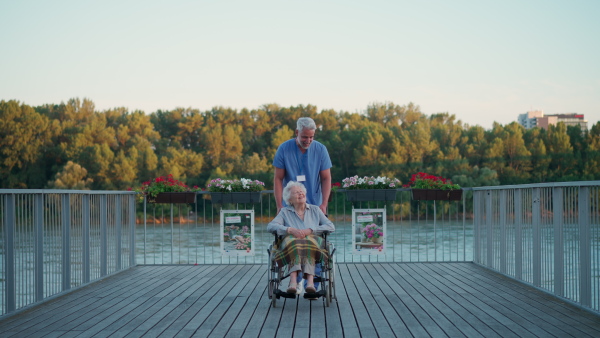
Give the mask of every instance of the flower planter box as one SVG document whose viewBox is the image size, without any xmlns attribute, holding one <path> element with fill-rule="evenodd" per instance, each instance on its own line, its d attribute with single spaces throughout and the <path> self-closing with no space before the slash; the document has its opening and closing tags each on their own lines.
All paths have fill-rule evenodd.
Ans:
<svg viewBox="0 0 600 338">
<path fill-rule="evenodd" d="M 371 190 L 346 190 L 347 199 L 350 201 L 394 201 L 396 198 L 396 189 L 373 189 Z"/>
<path fill-rule="evenodd" d="M 261 199 L 261 192 L 233 192 L 229 193 L 219 192 L 212 192 L 211 194 L 212 204 L 235 203 L 259 203 Z"/>
<path fill-rule="evenodd" d="M 153 199 L 149 196 L 147 196 L 147 201 L 150 203 L 171 203 L 175 204 L 196 203 L 196 192 L 166 192 L 164 193 L 160 193 Z"/>
<path fill-rule="evenodd" d="M 412 199 L 415 200 L 461 200 L 463 191 L 462 189 L 454 190 L 429 189 L 428 189 L 411 189 L 412 193 Z"/>
</svg>

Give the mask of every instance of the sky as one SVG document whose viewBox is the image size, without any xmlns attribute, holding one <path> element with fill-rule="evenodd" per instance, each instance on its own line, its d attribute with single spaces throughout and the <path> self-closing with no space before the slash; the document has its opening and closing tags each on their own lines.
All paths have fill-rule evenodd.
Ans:
<svg viewBox="0 0 600 338">
<path fill-rule="evenodd" d="M 417 104 L 425 115 L 448 112 L 466 124 L 491 128 L 494 121 L 504 125 L 516 120 L 519 114 L 540 109 L 546 114 L 583 113 L 591 126 L 600 120 L 600 3 L 596 0 L 502 0 L 409 0 L 332 1 L 248 0 L 143 1 L 113 0 L 94 1 L 80 0 L 66 1 L 0 0 L 0 100 L 17 100 L 28 105 L 56 104 L 76 98 L 93 100 L 98 111 L 119 107 L 150 113 L 182 107 L 206 111 L 216 106 L 255 109 L 272 102 L 285 107 L 312 104 L 319 110 L 327 109 L 361 113 L 372 103 Z"/>
</svg>

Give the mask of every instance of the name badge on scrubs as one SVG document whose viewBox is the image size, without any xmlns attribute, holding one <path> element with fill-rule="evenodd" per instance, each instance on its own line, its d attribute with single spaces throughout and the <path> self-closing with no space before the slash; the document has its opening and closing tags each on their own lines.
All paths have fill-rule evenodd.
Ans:
<svg viewBox="0 0 600 338">
<path fill-rule="evenodd" d="M 299 182 L 303 182 L 307 180 L 306 179 L 305 175 L 298 175 L 297 177 L 297 181 Z"/>
</svg>

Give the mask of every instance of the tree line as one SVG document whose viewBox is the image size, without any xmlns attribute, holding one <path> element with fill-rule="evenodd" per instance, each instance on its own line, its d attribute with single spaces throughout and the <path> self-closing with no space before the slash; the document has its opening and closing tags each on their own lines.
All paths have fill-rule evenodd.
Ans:
<svg viewBox="0 0 600 338">
<path fill-rule="evenodd" d="M 264 181 L 268 189 L 272 189 L 272 160 L 279 144 L 293 136 L 296 120 L 303 116 L 313 117 L 318 127 L 315 139 L 327 146 L 333 163 L 332 174 L 333 182 L 340 182 L 343 178 L 356 175 L 396 177 L 406 184 L 413 173 L 424 172 L 448 178 L 464 187 L 600 179 L 600 122 L 593 125 L 589 131 L 559 123 L 547 130 L 536 128 L 526 130 L 516 122 L 505 125 L 495 123 L 489 131 L 478 125 L 471 126 L 446 113 L 426 115 L 415 104 L 373 103 L 361 114 L 327 109 L 318 111 L 313 105 L 282 107 L 276 104 L 267 104 L 252 110 L 215 107 L 207 111 L 192 109 L 159 110 L 150 114 L 121 108 L 97 111 L 92 100 L 75 98 L 59 104 L 49 104 L 33 107 L 15 100 L 0 101 L 0 188 L 39 189 L 43 188 L 62 189 L 125 190 L 157 176 L 170 174 L 192 186 L 204 187 L 213 178 L 250 178 Z"/>
</svg>

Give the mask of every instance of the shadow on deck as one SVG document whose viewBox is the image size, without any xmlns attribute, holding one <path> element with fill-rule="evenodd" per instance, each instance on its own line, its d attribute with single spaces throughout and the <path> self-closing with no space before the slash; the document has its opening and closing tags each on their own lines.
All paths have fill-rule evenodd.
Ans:
<svg viewBox="0 0 600 338">
<path fill-rule="evenodd" d="M 266 265 L 138 266 L 34 307 L 0 321 L 0 336 L 5 337 L 126 337 L 243 337 L 309 337 L 360 337 L 423 336 L 442 337 L 600 337 L 600 316 L 581 309 L 553 296 L 471 263 L 343 263 L 337 265 L 337 299 L 327 308 L 323 300 L 310 301 L 303 298 L 278 300 L 277 307 L 272 308 L 267 295 Z"/>
</svg>

